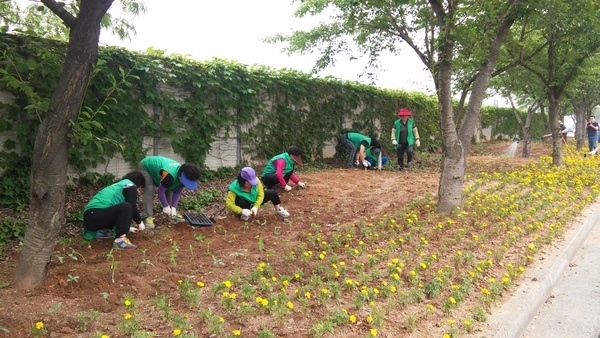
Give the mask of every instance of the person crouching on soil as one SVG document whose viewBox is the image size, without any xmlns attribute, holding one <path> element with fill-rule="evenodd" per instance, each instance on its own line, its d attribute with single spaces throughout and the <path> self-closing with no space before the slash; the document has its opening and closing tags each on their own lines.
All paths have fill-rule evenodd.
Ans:
<svg viewBox="0 0 600 338">
<path fill-rule="evenodd" d="M 163 156 L 150 156 L 145 158 L 139 163 L 138 168 L 144 176 L 146 184 L 144 191 L 142 204 L 145 223 L 148 228 L 155 228 L 153 215 L 154 197 L 154 186 L 157 186 L 157 194 L 163 209 L 163 213 L 170 217 L 177 222 L 182 222 L 186 220 L 177 212 L 176 208 L 182 194 L 184 187 L 192 191 L 198 189 L 198 181 L 201 177 L 200 169 L 194 164 L 188 163 L 181 164 L 174 160 Z"/>
<path fill-rule="evenodd" d="M 263 186 L 256 176 L 255 170 L 250 167 L 243 167 L 235 180 L 229 185 L 226 203 L 226 207 L 234 213 L 239 216 L 241 220 L 246 221 L 252 216 L 256 216 L 261 205 L 268 202 L 272 202 L 278 215 L 284 218 L 289 217 L 289 212 L 282 207 L 280 198 L 276 190 L 272 189 L 263 189 Z"/>
<path fill-rule="evenodd" d="M 357 167 L 362 164 L 366 168 L 371 167 L 371 162 L 367 161 L 367 155 L 366 151 L 369 150 L 369 153 L 373 156 L 381 151 L 381 146 L 376 138 L 371 138 L 359 133 L 349 132 L 340 137 L 341 142 L 348 151 L 348 157 L 345 169 L 351 169 Z"/>
<path fill-rule="evenodd" d="M 137 246 L 129 241 L 126 235 L 129 231 L 133 233 L 146 228 L 137 209 L 137 189 L 145 187 L 145 179 L 141 172 L 137 171 L 133 171 L 124 176 L 120 181 L 102 189 L 91 199 L 84 209 L 83 219 L 84 235 L 85 239 L 90 240 L 96 238 L 112 238 L 114 233 L 115 240 L 112 246 L 116 249 L 135 249 Z M 131 227 L 131 221 L 136 223 L 138 227 Z"/>
<path fill-rule="evenodd" d="M 381 167 L 385 165 L 388 161 L 388 157 L 383 155 L 382 151 L 380 149 L 376 148 L 370 148 L 372 147 L 365 149 L 365 158 L 370 164 L 369 168 L 371 169 L 375 168 L 376 169 L 381 169 Z"/>
<path fill-rule="evenodd" d="M 413 145 L 420 148 L 420 140 L 418 130 L 412 118 L 410 118 L 411 113 L 408 109 L 404 108 L 399 110 L 398 115 L 397 113 L 398 118 L 394 123 L 391 134 L 392 145 L 397 149 L 397 154 L 399 171 L 404 171 L 404 154 L 407 153 L 407 168 L 411 168 L 414 154 L 414 150 Z"/>
<path fill-rule="evenodd" d="M 306 186 L 304 182 L 300 182 L 294 173 L 296 164 L 302 165 L 302 151 L 300 147 L 296 146 L 291 146 L 286 152 L 275 156 L 269 160 L 261 175 L 261 179 L 267 190 L 268 189 L 273 189 L 278 183 L 283 187 L 285 191 L 291 192 L 292 188 L 288 183 L 290 180 L 300 187 L 305 188 Z"/>
</svg>

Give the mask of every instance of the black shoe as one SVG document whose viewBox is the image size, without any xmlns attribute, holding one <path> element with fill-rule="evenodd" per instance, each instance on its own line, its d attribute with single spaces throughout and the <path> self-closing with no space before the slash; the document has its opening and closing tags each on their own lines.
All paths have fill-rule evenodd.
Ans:
<svg viewBox="0 0 600 338">
<path fill-rule="evenodd" d="M 400 172 L 405 171 L 405 168 L 401 167 L 399 169 Z"/>
</svg>

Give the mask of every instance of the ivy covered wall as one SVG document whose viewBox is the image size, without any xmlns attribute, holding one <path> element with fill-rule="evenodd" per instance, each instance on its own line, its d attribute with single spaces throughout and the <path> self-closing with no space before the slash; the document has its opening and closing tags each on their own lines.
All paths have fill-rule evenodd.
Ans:
<svg viewBox="0 0 600 338">
<path fill-rule="evenodd" d="M 348 130 L 356 131 L 382 140 L 382 144 L 390 150 L 389 133 L 399 107 L 407 107 L 412 111 L 422 137 L 422 150 L 433 150 L 441 145 L 436 98 L 420 93 L 381 89 L 372 86 L 330 78 L 318 78 L 295 70 L 279 70 L 261 66 L 248 66 L 232 61 L 216 59 L 202 63 L 175 55 L 165 56 L 159 51 L 148 55 L 113 47 L 103 47 L 100 52 L 79 117 L 72 124 L 70 165 L 80 172 L 103 166 L 109 159 L 120 158 L 134 167 L 144 156 L 156 153 L 156 144 L 164 144 L 186 161 L 205 165 L 208 154 L 219 144 L 233 146 L 236 164 L 247 161 L 258 162 L 282 152 L 290 145 L 298 145 L 306 152 L 307 161 L 323 158 L 326 147 L 335 147 L 337 137 Z M 66 48 L 62 43 L 26 36 L 0 34 L 0 89 L 9 99 L 0 104 L 0 150 L 0 169 L 4 175 L 19 167 L 23 180 L 27 180 L 36 128 L 43 118 L 59 75 Z M 484 123 L 502 124 L 513 117 L 501 119 L 485 118 Z M 494 116 L 495 108 L 488 108 L 486 116 Z M 501 133 L 510 134 L 511 130 L 502 127 Z M 516 127 L 513 133 L 521 134 Z"/>
</svg>

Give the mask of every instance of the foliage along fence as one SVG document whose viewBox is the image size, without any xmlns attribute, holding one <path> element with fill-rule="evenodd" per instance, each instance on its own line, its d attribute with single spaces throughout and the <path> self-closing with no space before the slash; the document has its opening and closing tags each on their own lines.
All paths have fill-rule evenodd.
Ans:
<svg viewBox="0 0 600 338">
<path fill-rule="evenodd" d="M 292 145 L 302 146 L 308 161 L 324 158 L 325 148 L 336 144 L 338 135 L 350 130 L 382 139 L 382 143 L 390 152 L 389 133 L 399 107 L 409 107 L 423 136 L 422 148 L 432 151 L 441 145 L 436 98 L 420 93 L 381 89 L 372 86 L 330 78 L 320 78 L 293 70 L 277 70 L 262 66 L 248 66 L 231 61 L 216 59 L 205 62 L 198 62 L 179 55 L 165 56 L 160 50 L 144 54 L 113 47 L 100 48 L 98 62 L 94 69 L 81 111 L 76 121 L 72 121 L 70 164 L 79 174 L 102 167 L 111 159 L 120 158 L 133 167 L 146 155 L 165 154 L 165 149 L 170 149 L 183 160 L 206 166 L 207 155 L 219 144 L 232 145 L 234 149 L 225 151 L 234 156 L 234 165 L 265 160 Z M 35 131 L 44 116 L 60 73 L 67 46 L 59 42 L 22 35 L 0 34 L 0 91 L 11 99 L 0 100 L 0 140 L 5 140 L 0 147 L 0 184 L 10 183 L 12 188 L 26 195 Z M 0 205 L 10 198 L 0 191 Z M 512 130 L 502 129 L 502 133 L 509 134 Z"/>
</svg>

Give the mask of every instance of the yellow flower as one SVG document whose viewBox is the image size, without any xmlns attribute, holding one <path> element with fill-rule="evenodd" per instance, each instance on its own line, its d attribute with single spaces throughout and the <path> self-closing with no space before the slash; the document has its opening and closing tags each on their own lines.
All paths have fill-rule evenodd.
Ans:
<svg viewBox="0 0 600 338">
<path fill-rule="evenodd" d="M 174 329 L 173 331 L 173 335 L 176 336 L 182 335 L 181 334 L 181 330 L 179 329 Z"/>
<path fill-rule="evenodd" d="M 373 320 L 372 316 L 369 315 L 366 320 L 367 320 L 367 322 L 371 323 Z"/>
<path fill-rule="evenodd" d="M 321 290 L 323 294 L 328 294 L 328 289 L 324 288 Z"/>
<path fill-rule="evenodd" d="M 490 291 L 485 288 L 484 288 L 480 291 L 486 295 L 490 295 Z"/>
<path fill-rule="evenodd" d="M 262 299 L 261 302 L 262 305 L 266 307 L 269 303 L 270 302 L 266 299 Z"/>
<path fill-rule="evenodd" d="M 230 295 L 229 293 L 229 298 L 232 299 L 236 299 L 236 294 L 235 293 L 231 293 Z"/>
<path fill-rule="evenodd" d="M 223 282 L 223 285 L 228 288 L 230 288 L 232 284 L 229 280 L 227 280 Z"/>
<path fill-rule="evenodd" d="M 219 322 L 223 323 L 225 320 L 223 317 L 220 317 L 219 320 Z"/>
<path fill-rule="evenodd" d="M 392 285 L 391 287 L 390 285 L 390 290 L 393 294 L 394 293 L 397 291 L 396 287 Z"/>
<path fill-rule="evenodd" d="M 39 330 L 43 329 L 44 325 L 44 324 L 41 320 L 39 323 L 38 321 L 35 325 L 36 329 Z"/>
<path fill-rule="evenodd" d="M 102 337 L 100 338 L 110 338 L 108 335 L 104 334 L 100 336 Z"/>
<path fill-rule="evenodd" d="M 205 285 L 203 282 L 199 281 L 196 283 L 199 287 L 204 287 Z"/>
<path fill-rule="evenodd" d="M 310 292 L 306 292 L 305 295 L 306 298 L 310 299 L 311 297 L 311 293 Z"/>
<path fill-rule="evenodd" d="M 183 280 L 178 280 L 178 283 L 181 284 L 183 283 Z"/>
<path fill-rule="evenodd" d="M 234 336 L 239 336 L 241 335 L 241 331 L 239 330 L 233 330 L 232 333 Z"/>
<path fill-rule="evenodd" d="M 456 302 L 455 298 L 451 297 L 449 299 L 450 303 L 455 304 L 456 304 Z"/>
<path fill-rule="evenodd" d="M 125 300 L 124 303 L 125 306 L 130 306 L 131 304 L 131 302 L 129 300 Z"/>
<path fill-rule="evenodd" d="M 124 315 L 124 319 L 128 320 L 129 319 L 133 316 L 129 313 L 125 313 Z"/>
<path fill-rule="evenodd" d="M 370 335 L 374 337 L 377 336 L 377 330 L 373 328 L 371 328 L 370 331 Z"/>
<path fill-rule="evenodd" d="M 454 320 L 450 319 L 449 318 L 448 322 L 451 326 L 452 325 L 456 322 Z"/>
<path fill-rule="evenodd" d="M 294 306 L 292 302 L 290 301 L 287 302 L 287 306 L 289 309 L 293 309 Z"/>
<path fill-rule="evenodd" d="M 351 315 L 349 316 L 349 320 L 351 323 L 355 323 L 356 321 L 357 320 L 355 315 Z"/>
<path fill-rule="evenodd" d="M 290 283 L 286 280 L 283 280 L 282 283 L 283 286 L 286 286 Z"/>
</svg>

